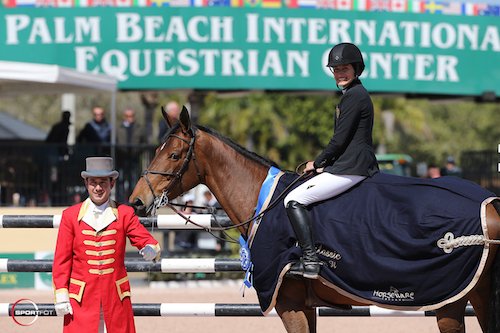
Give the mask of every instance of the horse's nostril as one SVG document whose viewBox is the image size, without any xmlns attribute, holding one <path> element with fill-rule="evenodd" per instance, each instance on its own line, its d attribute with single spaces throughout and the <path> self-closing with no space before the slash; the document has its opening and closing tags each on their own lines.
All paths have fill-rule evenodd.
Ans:
<svg viewBox="0 0 500 333">
<path fill-rule="evenodd" d="M 146 215 L 146 207 L 143 201 L 139 198 L 134 198 L 136 199 L 132 201 L 131 199 L 130 203 L 130 207 L 131 206 L 134 208 L 135 214 L 141 217 L 147 216 Z"/>
</svg>

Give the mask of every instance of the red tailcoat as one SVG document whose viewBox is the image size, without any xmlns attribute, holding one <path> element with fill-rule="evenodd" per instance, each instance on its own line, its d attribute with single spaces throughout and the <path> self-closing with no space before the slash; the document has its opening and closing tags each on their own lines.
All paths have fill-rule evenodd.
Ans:
<svg viewBox="0 0 500 333">
<path fill-rule="evenodd" d="M 135 333 L 134 319 L 130 296 L 130 286 L 124 262 L 126 243 L 127 236 L 132 245 L 140 249 L 147 244 L 152 244 L 158 247 L 158 243 L 140 222 L 131 207 L 124 205 L 117 206 L 111 202 L 116 220 L 107 226 L 104 230 L 97 232 L 82 220 L 87 205 L 81 203 L 64 210 L 59 229 L 53 267 L 53 282 L 56 295 L 69 293 L 70 302 L 73 309 L 73 315 L 64 315 L 64 333 L 90 333 L 97 332 L 101 304 L 108 333 Z"/>
</svg>

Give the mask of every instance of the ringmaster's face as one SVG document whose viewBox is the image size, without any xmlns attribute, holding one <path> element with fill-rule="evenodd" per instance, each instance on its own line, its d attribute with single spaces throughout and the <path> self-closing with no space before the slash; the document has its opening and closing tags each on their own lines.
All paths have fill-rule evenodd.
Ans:
<svg viewBox="0 0 500 333">
<path fill-rule="evenodd" d="M 111 194 L 111 191 L 116 181 L 110 177 L 90 177 L 85 179 L 85 184 L 91 200 L 95 205 L 99 206 L 103 204 L 108 201 Z"/>
</svg>

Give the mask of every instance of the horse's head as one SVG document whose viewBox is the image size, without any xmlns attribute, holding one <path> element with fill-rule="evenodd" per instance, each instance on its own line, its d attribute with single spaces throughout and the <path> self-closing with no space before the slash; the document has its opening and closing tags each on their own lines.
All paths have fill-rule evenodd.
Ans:
<svg viewBox="0 0 500 333">
<path fill-rule="evenodd" d="M 196 132 L 192 125 L 187 109 L 183 107 L 178 120 L 173 118 L 167 114 L 162 107 L 162 113 L 169 128 L 164 142 L 157 148 L 155 156 L 149 166 L 143 173 L 129 199 L 129 201 L 139 215 L 148 215 L 153 207 L 165 204 L 166 200 L 172 200 L 186 191 L 202 182 L 202 176 L 195 159 L 195 148 Z"/>
</svg>

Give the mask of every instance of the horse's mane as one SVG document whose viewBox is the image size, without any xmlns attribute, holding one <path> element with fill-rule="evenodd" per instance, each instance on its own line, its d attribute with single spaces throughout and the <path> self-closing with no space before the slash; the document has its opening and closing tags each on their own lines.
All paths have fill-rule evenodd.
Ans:
<svg viewBox="0 0 500 333">
<path fill-rule="evenodd" d="M 229 138 L 226 137 L 214 130 L 210 128 L 199 125 L 196 125 L 196 128 L 206 133 L 215 137 L 223 142 L 228 145 L 239 153 L 252 160 L 269 167 L 273 166 L 279 168 L 279 166 L 273 161 L 248 150 L 243 147 Z"/>
</svg>

